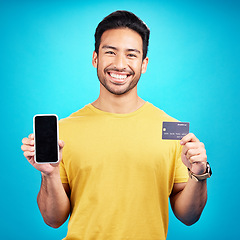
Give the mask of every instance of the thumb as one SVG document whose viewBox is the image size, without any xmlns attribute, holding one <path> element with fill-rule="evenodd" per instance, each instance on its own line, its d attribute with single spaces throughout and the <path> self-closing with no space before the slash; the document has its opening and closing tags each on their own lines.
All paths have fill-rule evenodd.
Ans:
<svg viewBox="0 0 240 240">
<path fill-rule="evenodd" d="M 61 151 L 62 149 L 63 148 L 65 144 L 63 140 L 59 140 L 58 144 L 59 142 L 59 147 Z"/>
<path fill-rule="evenodd" d="M 191 164 L 188 160 L 185 154 L 183 153 L 182 152 L 181 156 L 183 164 L 188 168 L 191 169 Z"/>
</svg>

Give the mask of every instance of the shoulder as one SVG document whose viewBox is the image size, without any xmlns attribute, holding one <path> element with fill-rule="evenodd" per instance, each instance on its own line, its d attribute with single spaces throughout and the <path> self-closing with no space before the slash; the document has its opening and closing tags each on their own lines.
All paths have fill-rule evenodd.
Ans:
<svg viewBox="0 0 240 240">
<path fill-rule="evenodd" d="M 62 125 L 70 123 L 68 122 L 73 122 L 73 121 L 81 119 L 83 117 L 88 116 L 91 112 L 91 110 L 88 103 L 86 106 L 85 106 L 79 110 L 73 113 L 69 116 L 60 120 L 59 119 L 59 124 Z"/>
<path fill-rule="evenodd" d="M 81 127 L 82 124 L 80 123 L 88 122 L 89 116 L 91 116 L 93 113 L 91 109 L 88 104 L 81 109 L 73 113 L 69 116 L 60 120 L 59 121 L 59 128 L 61 132 L 74 131 L 74 130 L 77 126 L 78 128 Z"/>
<path fill-rule="evenodd" d="M 155 106 L 151 103 L 147 102 L 146 114 L 147 114 L 152 118 L 157 118 L 158 122 L 159 120 L 164 121 L 170 121 L 168 122 L 178 121 L 178 120 L 171 116 L 166 113 L 166 112 Z"/>
</svg>

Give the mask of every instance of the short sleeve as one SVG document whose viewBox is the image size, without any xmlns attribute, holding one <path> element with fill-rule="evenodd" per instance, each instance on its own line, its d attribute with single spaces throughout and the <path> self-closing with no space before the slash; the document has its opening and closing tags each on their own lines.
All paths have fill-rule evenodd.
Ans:
<svg viewBox="0 0 240 240">
<path fill-rule="evenodd" d="M 181 157 L 182 146 L 178 143 L 176 155 L 176 165 L 175 170 L 174 183 L 178 183 L 187 182 L 189 177 L 188 174 L 188 172 L 187 168 L 183 163 Z"/>
<path fill-rule="evenodd" d="M 60 176 L 62 183 L 68 183 L 68 180 L 64 164 L 64 163 L 63 159 L 60 163 Z"/>
</svg>

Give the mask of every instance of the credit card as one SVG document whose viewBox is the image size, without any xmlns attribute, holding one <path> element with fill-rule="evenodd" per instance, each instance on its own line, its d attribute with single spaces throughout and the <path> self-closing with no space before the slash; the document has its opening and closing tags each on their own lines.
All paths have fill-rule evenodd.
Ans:
<svg viewBox="0 0 240 240">
<path fill-rule="evenodd" d="M 180 140 L 186 135 L 189 133 L 189 122 L 163 122 L 162 129 L 162 139 L 176 140 Z"/>
</svg>

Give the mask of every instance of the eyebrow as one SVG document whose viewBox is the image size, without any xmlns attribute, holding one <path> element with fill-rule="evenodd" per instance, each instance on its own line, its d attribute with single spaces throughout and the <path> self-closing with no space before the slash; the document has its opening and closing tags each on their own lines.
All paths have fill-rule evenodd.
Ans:
<svg viewBox="0 0 240 240">
<path fill-rule="evenodd" d="M 101 48 L 103 49 L 107 49 L 105 48 L 110 49 L 117 50 L 119 49 L 113 46 L 107 45 L 105 45 Z M 138 49 L 130 48 L 131 49 L 126 49 L 126 51 L 131 52 L 135 52 L 140 54 L 141 53 Z"/>
</svg>

